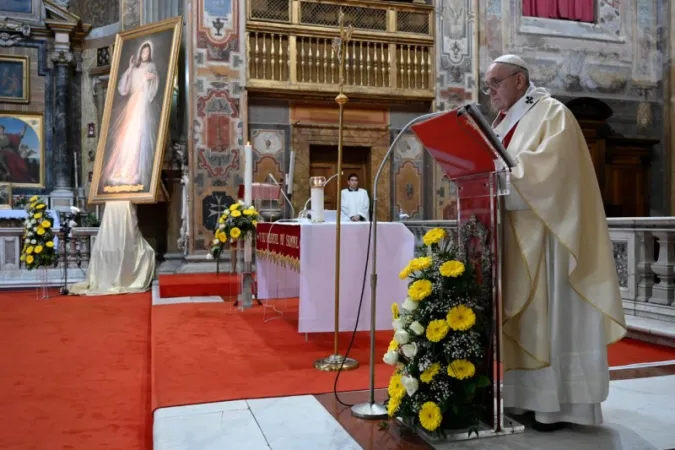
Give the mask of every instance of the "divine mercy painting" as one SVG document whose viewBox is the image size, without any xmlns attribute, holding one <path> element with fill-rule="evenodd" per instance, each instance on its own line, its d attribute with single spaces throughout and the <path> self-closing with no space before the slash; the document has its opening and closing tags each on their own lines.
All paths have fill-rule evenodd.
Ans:
<svg viewBox="0 0 675 450">
<path fill-rule="evenodd" d="M 137 203 L 156 202 L 159 194 L 160 172 L 166 143 L 179 45 L 182 19 L 178 17 L 118 34 L 116 40 L 110 80 L 89 197 L 90 203 L 98 203 L 109 200 L 127 200 Z"/>
</svg>

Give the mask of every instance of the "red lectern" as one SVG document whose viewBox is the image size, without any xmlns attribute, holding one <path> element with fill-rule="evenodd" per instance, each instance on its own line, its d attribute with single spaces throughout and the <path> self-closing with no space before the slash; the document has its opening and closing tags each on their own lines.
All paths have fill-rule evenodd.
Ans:
<svg viewBox="0 0 675 450">
<path fill-rule="evenodd" d="M 476 437 L 485 437 L 522 432 L 525 427 L 504 416 L 502 397 L 502 370 L 500 365 L 502 300 L 501 295 L 502 233 L 502 196 L 509 194 L 509 175 L 514 163 L 476 106 L 471 104 L 447 112 L 411 126 L 413 131 L 457 189 L 457 223 L 456 234 L 458 246 L 464 254 L 467 263 L 476 267 L 479 280 L 487 287 L 486 304 L 490 305 L 492 327 L 486 343 L 485 373 L 492 374 L 492 382 L 485 399 L 485 417 Z M 453 440 L 468 439 L 467 432 L 447 436 Z M 482 231 L 475 238 L 477 229 Z M 470 238 L 467 230 L 472 230 Z"/>
</svg>

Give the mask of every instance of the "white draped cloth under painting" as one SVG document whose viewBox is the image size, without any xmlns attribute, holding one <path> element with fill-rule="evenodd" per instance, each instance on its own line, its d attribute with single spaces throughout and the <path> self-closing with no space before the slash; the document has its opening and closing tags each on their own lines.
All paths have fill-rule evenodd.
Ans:
<svg viewBox="0 0 675 450">
<path fill-rule="evenodd" d="M 148 290 L 152 282 L 155 268 L 155 252 L 142 236 L 137 223 L 136 206 L 127 201 L 107 202 L 97 237 L 92 249 L 86 280 L 71 287 L 71 293 L 75 295 L 107 295 L 140 292 Z"/>
<path fill-rule="evenodd" d="M 625 333 L 625 322 L 615 265 L 601 197 L 594 169 L 583 134 L 571 112 L 542 89 L 532 86 L 498 123 L 495 130 L 499 136 L 511 136 L 507 149 L 517 162 L 511 177 L 511 193 L 506 200 L 507 213 L 505 222 L 503 286 L 504 308 L 503 326 L 504 384 L 504 407 L 533 411 L 539 423 L 568 422 L 589 425 L 602 423 L 601 404 L 607 397 L 609 386 L 607 345 L 622 338 Z"/>
<path fill-rule="evenodd" d="M 104 192 L 115 192 L 114 186 L 124 187 L 125 192 L 148 190 L 153 162 L 160 108 L 159 102 L 155 101 L 160 83 L 160 76 L 152 59 L 152 44 L 146 41 L 140 47 L 137 55 L 130 60 L 129 66 L 118 79 L 117 91 L 125 100 L 117 99 L 121 107 L 112 109 L 114 115 L 109 133 L 108 149 L 109 154 L 102 173 Z"/>
</svg>

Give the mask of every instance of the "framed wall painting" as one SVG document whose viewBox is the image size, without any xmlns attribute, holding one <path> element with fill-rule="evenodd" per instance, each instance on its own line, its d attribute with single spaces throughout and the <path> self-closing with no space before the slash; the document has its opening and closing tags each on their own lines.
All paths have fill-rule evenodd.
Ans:
<svg viewBox="0 0 675 450">
<path fill-rule="evenodd" d="M 45 181 L 44 123 L 42 114 L 30 113 L 22 113 L 0 112 L 0 183 L 12 183 L 15 188 L 20 187 L 44 188 Z"/>
<path fill-rule="evenodd" d="M 12 199 L 12 185 L 9 183 L 0 183 L 0 209 L 11 209 Z"/>
<path fill-rule="evenodd" d="M 0 55 L 0 102 L 13 103 L 29 103 L 30 99 L 30 71 L 29 58 L 24 56 Z"/>
<path fill-rule="evenodd" d="M 42 0 L 2 0 L 0 3 L 0 17 L 7 17 L 24 22 L 28 22 L 39 23 L 44 16 Z"/>
<path fill-rule="evenodd" d="M 176 73 L 182 26 L 182 17 L 177 17 L 120 33 L 116 37 L 108 88 L 89 195 L 89 203 L 100 203 L 116 200 L 126 200 L 136 203 L 156 203 L 160 193 L 161 169 L 168 136 L 174 77 Z"/>
</svg>

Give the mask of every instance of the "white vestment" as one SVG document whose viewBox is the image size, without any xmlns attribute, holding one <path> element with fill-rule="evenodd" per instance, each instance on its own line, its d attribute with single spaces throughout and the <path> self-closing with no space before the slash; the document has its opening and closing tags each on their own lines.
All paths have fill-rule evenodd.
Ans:
<svg viewBox="0 0 675 450">
<path fill-rule="evenodd" d="M 369 221 L 369 214 L 370 206 L 369 197 L 366 190 L 360 188 L 354 191 L 347 189 L 343 189 L 341 193 L 341 221 L 349 221 L 354 216 L 361 216 L 365 221 Z"/>
<path fill-rule="evenodd" d="M 607 397 L 610 388 L 606 346 L 622 338 L 625 333 L 625 322 L 614 261 L 600 192 L 589 152 L 579 125 L 569 110 L 542 89 L 532 86 L 495 127 L 495 132 L 503 139 L 515 127 L 507 149 L 517 162 L 511 176 L 511 192 L 505 202 L 507 209 L 504 234 L 503 307 L 504 407 L 534 411 L 536 420 L 542 423 L 568 422 L 586 425 L 602 423 L 601 404 Z"/>
</svg>

